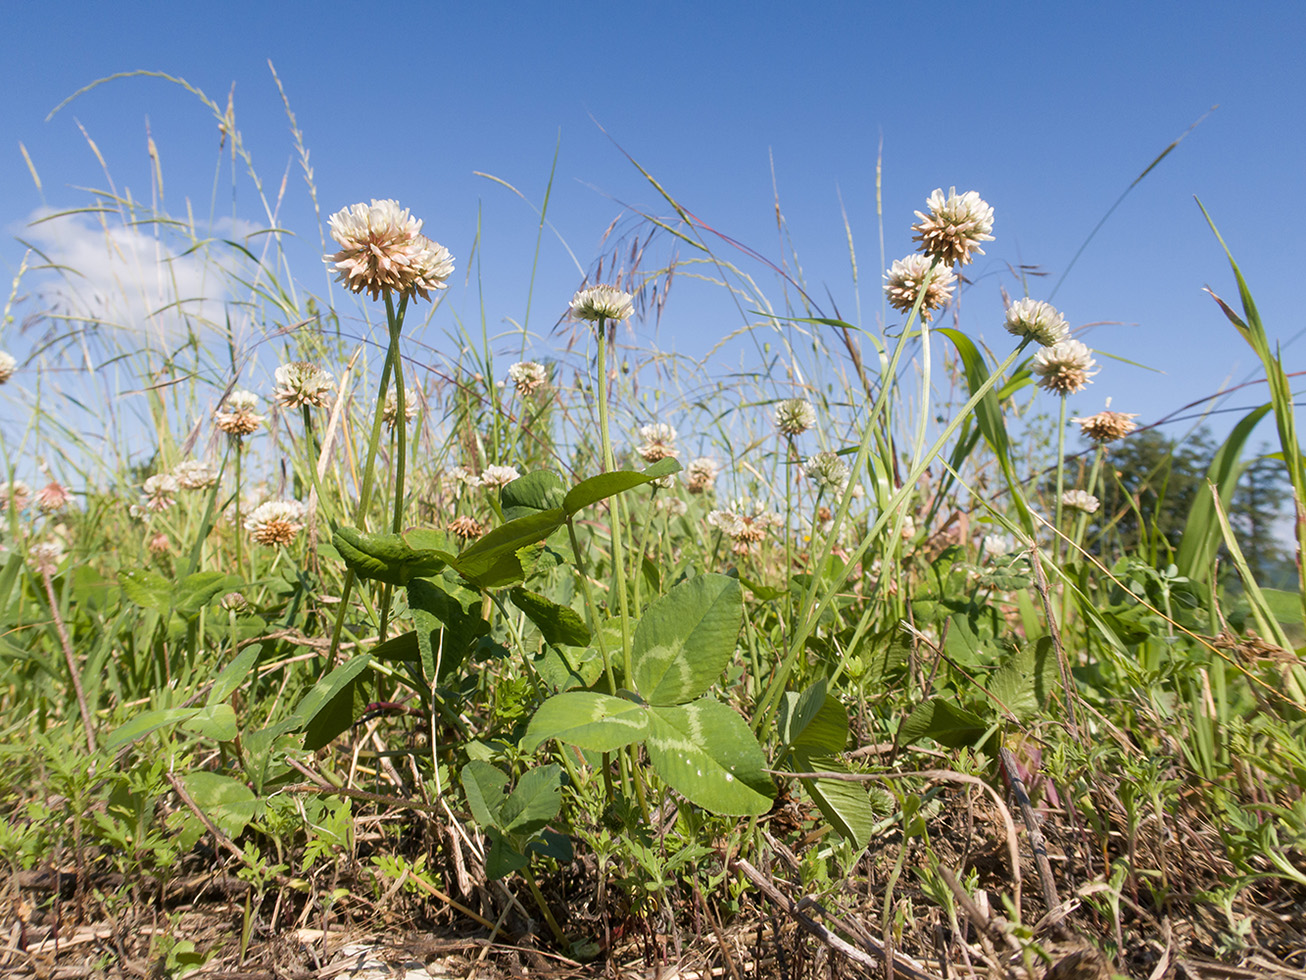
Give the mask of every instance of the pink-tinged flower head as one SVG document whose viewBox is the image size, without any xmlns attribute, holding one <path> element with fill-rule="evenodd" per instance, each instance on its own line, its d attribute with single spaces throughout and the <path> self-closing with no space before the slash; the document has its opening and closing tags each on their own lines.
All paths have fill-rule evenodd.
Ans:
<svg viewBox="0 0 1306 980">
<path fill-rule="evenodd" d="M 50 575 L 54 574 L 65 553 L 64 545 L 57 540 L 53 539 L 35 543 L 29 547 L 28 554 L 29 561 L 36 571 L 43 574 Z"/>
<path fill-rule="evenodd" d="M 22 511 L 27 506 L 31 499 L 32 493 L 30 486 L 23 480 L 15 480 L 9 483 L 0 484 L 0 512 L 6 511 L 11 508 L 16 511 Z"/>
<path fill-rule="evenodd" d="M 955 262 L 964 265 L 972 261 L 973 253 L 984 254 L 978 243 L 992 240 L 993 208 L 983 201 L 974 190 L 958 196 L 954 186 L 945 198 L 941 189 L 935 189 L 928 200 L 929 215 L 916 211 L 919 222 L 912 226 L 914 240 L 920 242 L 920 251 L 930 258 L 939 260 L 945 267 L 951 268 Z"/>
<path fill-rule="evenodd" d="M 146 498 L 145 506 L 149 511 L 160 512 L 171 508 L 175 503 L 175 495 L 180 487 L 176 478 L 169 474 L 157 474 L 146 479 L 143 486 L 143 491 Z"/>
<path fill-rule="evenodd" d="M 748 554 L 764 541 L 771 528 L 780 526 L 783 522 L 782 518 L 757 501 L 737 500 L 731 509 L 712 510 L 707 517 L 707 522 L 718 529 L 733 541 L 733 552 L 740 555 Z"/>
<path fill-rule="evenodd" d="M 413 217 L 395 201 L 373 199 L 370 206 L 360 203 L 331 215 L 329 223 L 332 236 L 342 248 L 327 259 L 337 272 L 337 280 L 356 293 L 368 292 L 374 301 L 382 292 L 430 300 L 430 290 L 443 289 L 454 270 L 453 259 L 447 249 L 421 234 L 422 221 Z"/>
<path fill-rule="evenodd" d="M 38 508 L 43 512 L 48 513 L 59 511 L 65 507 L 71 498 L 71 489 L 53 480 L 37 492 L 36 499 Z"/>
</svg>

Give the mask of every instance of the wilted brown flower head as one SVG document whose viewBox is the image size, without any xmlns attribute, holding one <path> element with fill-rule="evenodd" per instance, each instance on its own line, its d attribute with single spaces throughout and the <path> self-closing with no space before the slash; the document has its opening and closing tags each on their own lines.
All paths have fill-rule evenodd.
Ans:
<svg viewBox="0 0 1306 980">
<path fill-rule="evenodd" d="M 484 526 L 474 517 L 467 515 L 463 515 L 453 519 L 447 526 L 447 530 L 456 537 L 465 542 L 469 540 L 481 537 L 485 532 Z"/>
<path fill-rule="evenodd" d="M 258 506 L 249 516 L 244 525 L 255 541 L 261 544 L 275 546 L 285 546 L 291 543 L 299 531 L 303 528 L 304 507 L 299 501 L 269 501 Z"/>
<path fill-rule="evenodd" d="M 286 408 L 295 408 L 306 405 L 313 407 L 325 407 L 329 394 L 333 387 L 332 374 L 308 362 L 292 362 L 277 367 L 274 373 L 276 384 L 273 397 L 278 404 Z"/>
<path fill-rule="evenodd" d="M 927 256 L 914 253 L 895 261 L 889 271 L 885 273 L 885 289 L 890 306 L 909 314 L 914 306 L 922 284 L 933 264 Z M 920 317 L 927 322 L 932 319 L 933 312 L 945 306 L 951 297 L 956 278 L 949 268 L 941 265 L 935 272 L 926 290 L 920 309 Z"/>
<path fill-rule="evenodd" d="M 265 418 L 256 413 L 258 396 L 251 392 L 242 390 L 237 390 L 230 393 L 224 401 L 222 406 L 215 412 L 215 423 L 220 430 L 235 438 L 241 438 L 257 430 Z"/>
<path fill-rule="evenodd" d="M 655 423 L 640 427 L 639 432 L 644 444 L 638 447 L 636 451 L 646 462 L 655 462 L 668 457 L 678 455 L 673 443 L 677 436 L 676 430 L 668 424 L 662 423 Z"/>
<path fill-rule="evenodd" d="M 368 292 L 374 301 L 383 292 L 430 299 L 429 291 L 444 288 L 455 267 L 449 251 L 420 233 L 422 222 L 392 200 L 373 200 L 370 206 L 360 203 L 336 212 L 329 220 L 332 237 L 343 247 L 327 259 L 337 271 L 337 280 L 356 293 Z"/>
<path fill-rule="evenodd" d="M 916 212 L 919 222 L 911 227 L 916 233 L 913 238 L 921 243 L 920 251 L 930 258 L 937 259 L 948 269 L 955 263 L 968 264 L 972 259 L 972 253 L 984 254 L 978 243 L 992 240 L 993 210 L 974 190 L 958 196 L 953 187 L 945 199 L 941 189 L 936 189 L 926 201 L 931 213 Z"/>
<path fill-rule="evenodd" d="M 1086 345 L 1076 340 L 1064 340 L 1050 347 L 1042 347 L 1034 357 L 1033 371 L 1040 376 L 1039 386 L 1062 397 L 1082 391 L 1090 382 L 1096 363 Z"/>
<path fill-rule="evenodd" d="M 580 290 L 574 294 L 570 307 L 572 315 L 578 319 L 594 322 L 599 320 L 616 321 L 628 319 L 634 314 L 633 301 L 631 295 L 612 285 L 600 284 Z"/>
<path fill-rule="evenodd" d="M 1138 425 L 1132 420 L 1137 417 L 1137 413 L 1125 413 L 1105 410 L 1094 415 L 1084 418 L 1076 418 L 1071 420 L 1080 425 L 1082 434 L 1097 443 L 1111 442 L 1124 437 L 1136 429 Z"/>
</svg>

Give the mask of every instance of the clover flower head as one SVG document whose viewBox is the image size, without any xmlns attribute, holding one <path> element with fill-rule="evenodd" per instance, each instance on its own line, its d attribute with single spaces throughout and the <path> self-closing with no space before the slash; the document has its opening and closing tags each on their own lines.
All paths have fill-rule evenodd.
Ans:
<svg viewBox="0 0 1306 980">
<path fill-rule="evenodd" d="M 810 401 L 794 398 L 781 400 L 775 404 L 773 415 L 775 423 L 782 433 L 788 436 L 797 436 L 814 427 L 816 423 L 816 411 Z"/>
<path fill-rule="evenodd" d="M 395 201 L 373 199 L 370 205 L 359 203 L 335 213 L 329 220 L 331 235 L 342 248 L 327 258 L 336 271 L 337 280 L 356 293 L 368 292 L 374 301 L 383 293 L 411 297 L 416 295 L 429 300 L 431 290 L 443 289 L 454 270 L 453 259 L 447 249 L 421 234 L 422 220 L 413 217 Z"/>
<path fill-rule="evenodd" d="M 29 548 L 28 553 L 29 563 L 41 574 L 53 575 L 65 554 L 64 546 L 60 541 L 53 539 L 32 544 Z"/>
<path fill-rule="evenodd" d="M 684 473 L 685 487 L 690 494 L 702 494 L 713 489 L 716 480 L 721 468 L 718 463 L 708 457 L 697 457 L 686 466 Z"/>
<path fill-rule="evenodd" d="M 1132 420 L 1137 417 L 1137 413 L 1125 413 L 1112 411 L 1108 409 L 1085 418 L 1076 418 L 1072 420 L 1079 425 L 1084 436 L 1100 444 L 1113 441 L 1122 438 L 1135 430 L 1138 425 Z"/>
<path fill-rule="evenodd" d="M 783 522 L 781 517 L 768 509 L 759 501 L 741 499 L 734 502 L 731 508 L 711 511 L 707 517 L 707 522 L 733 540 L 733 552 L 743 556 L 754 550 L 767 536 L 771 528 L 779 526 Z"/>
<path fill-rule="evenodd" d="M 218 473 L 206 462 L 199 460 L 185 460 L 177 465 L 174 469 L 172 475 L 180 489 L 187 490 L 199 490 L 209 488 L 215 485 L 218 480 Z"/>
<path fill-rule="evenodd" d="M 520 478 L 519 470 L 511 466 L 491 465 L 484 468 L 479 478 L 480 485 L 489 488 L 500 488 Z"/>
<path fill-rule="evenodd" d="M 334 385 L 332 374 L 308 362 L 292 362 L 277 367 L 274 373 L 276 384 L 274 399 L 281 407 L 296 408 L 306 405 L 312 407 L 323 407 L 327 404 L 328 396 Z"/>
<path fill-rule="evenodd" d="M 220 601 L 220 607 L 226 611 L 239 614 L 245 612 L 249 607 L 249 601 L 243 593 L 235 591 L 225 594 Z"/>
<path fill-rule="evenodd" d="M 463 515 L 453 519 L 447 526 L 447 530 L 457 538 L 465 542 L 482 536 L 486 530 L 480 521 L 470 515 Z"/>
<path fill-rule="evenodd" d="M 528 396 L 547 383 L 547 371 L 541 363 L 531 361 L 513 363 L 509 368 L 509 375 L 518 391 L 524 396 Z"/>
<path fill-rule="evenodd" d="M 215 414 L 215 423 L 220 430 L 237 439 L 250 434 L 257 430 L 264 420 L 263 416 L 257 414 L 258 396 L 251 392 L 243 390 L 231 391 Z"/>
<path fill-rule="evenodd" d="M 1010 536 L 1003 534 L 987 534 L 984 539 L 984 547 L 987 554 L 991 557 L 1002 557 L 1009 554 L 1015 550 L 1015 544 Z"/>
<path fill-rule="evenodd" d="M 905 313 L 911 313 L 922 285 L 933 264 L 928 256 L 914 253 L 899 260 L 895 260 L 885 276 L 885 292 L 890 306 Z M 955 274 L 947 267 L 940 266 L 931 278 L 920 307 L 920 317 L 928 323 L 932 318 L 933 312 L 944 307 L 951 298 L 956 278 Z"/>
<path fill-rule="evenodd" d="M 1039 386 L 1048 391 L 1064 396 L 1082 391 L 1089 383 L 1091 376 L 1096 373 L 1096 364 L 1088 347 L 1078 340 L 1066 340 L 1049 347 L 1042 347 L 1034 357 L 1033 371 L 1040 376 Z"/>
<path fill-rule="evenodd" d="M 304 526 L 305 507 L 302 503 L 292 500 L 272 500 L 261 504 L 250 513 L 244 525 L 256 542 L 271 546 L 286 546 L 292 543 L 298 533 Z"/>
<path fill-rule="evenodd" d="M 670 425 L 665 423 L 654 423 L 640 427 L 639 432 L 644 444 L 638 447 L 636 451 L 646 462 L 655 462 L 668 457 L 678 455 L 673 443 L 677 436 L 676 430 Z"/>
<path fill-rule="evenodd" d="M 592 322 L 601 320 L 618 321 L 627 319 L 634 315 L 633 299 L 630 294 L 613 285 L 599 284 L 578 291 L 574 294 L 570 307 L 571 313 L 575 318 Z"/>
<path fill-rule="evenodd" d="M 146 479 L 142 488 L 146 498 L 145 503 L 146 509 L 156 513 L 169 509 L 176 503 L 175 495 L 179 489 L 179 482 L 175 477 L 169 474 L 157 474 Z"/>
<path fill-rule="evenodd" d="M 46 514 L 58 511 L 64 508 L 71 498 L 71 490 L 57 481 L 52 480 L 37 493 L 36 502 L 39 510 Z"/>
<path fill-rule="evenodd" d="M 17 362 L 16 358 L 7 352 L 0 350 L 0 384 L 7 383 L 11 378 L 15 372 L 17 367 Z"/>
<path fill-rule="evenodd" d="M 31 500 L 32 494 L 30 486 L 24 480 L 13 480 L 12 482 L 0 484 L 0 512 L 5 511 L 12 507 L 16 511 L 22 511 Z"/>
<path fill-rule="evenodd" d="M 851 477 L 850 467 L 834 452 L 821 452 L 807 458 L 803 465 L 803 470 L 816 485 L 819 492 L 826 494 L 842 494 Z"/>
<path fill-rule="evenodd" d="M 993 210 L 974 190 L 958 196 L 953 186 L 945 198 L 941 188 L 935 189 L 927 201 L 929 215 L 916 211 L 919 222 L 912 226 L 914 240 L 920 242 L 920 251 L 930 258 L 939 260 L 944 266 L 950 268 L 956 263 L 964 265 L 972 261 L 973 253 L 985 254 L 979 243 L 992 240 Z"/>
<path fill-rule="evenodd" d="M 387 391 L 382 417 L 385 424 L 391 430 L 395 428 L 397 413 L 397 396 L 395 391 L 392 389 Z M 404 403 L 404 413 L 406 421 L 411 421 L 415 416 L 417 409 L 418 393 L 415 389 L 405 386 Z"/>
<path fill-rule="evenodd" d="M 1063 507 L 1089 514 L 1095 513 L 1100 507 L 1100 502 L 1097 497 L 1081 489 L 1074 489 L 1063 492 L 1062 497 Z"/>
<path fill-rule="evenodd" d="M 1069 338 L 1069 326 L 1063 315 L 1048 303 L 1027 298 L 1023 298 L 1012 303 L 1005 313 L 1004 326 L 1008 332 L 1022 338 L 1032 340 L 1043 346 L 1052 346 Z"/>
</svg>

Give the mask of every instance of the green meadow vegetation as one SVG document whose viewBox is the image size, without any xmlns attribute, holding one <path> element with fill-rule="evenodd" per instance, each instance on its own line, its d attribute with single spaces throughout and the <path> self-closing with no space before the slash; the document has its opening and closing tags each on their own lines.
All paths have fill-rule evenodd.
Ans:
<svg viewBox="0 0 1306 980">
<path fill-rule="evenodd" d="M 1006 320 L 956 311 L 966 267 L 1002 226 L 979 192 L 922 191 L 912 254 L 870 278 L 864 318 L 822 316 L 792 255 L 771 263 L 714 233 L 645 172 L 660 209 L 615 228 L 581 282 L 529 281 L 536 324 L 483 298 L 471 321 L 445 307 L 450 282 L 476 280 L 480 254 L 453 255 L 395 201 L 319 206 L 307 149 L 286 106 L 309 195 L 328 232 L 280 227 L 281 194 L 255 171 L 233 111 L 186 85 L 223 133 L 219 170 L 255 189 L 263 213 L 223 225 L 166 209 L 158 153 L 149 203 L 105 183 L 75 210 L 41 220 L 94 220 L 107 238 L 143 231 L 166 256 L 146 323 L 120 323 L 58 300 L 80 277 L 31 243 L 4 310 L 1 359 L 0 858 L 5 884 L 3 971 L 14 976 L 312 976 L 346 941 L 368 941 L 481 976 L 531 972 L 705 976 L 1105 977 L 1210 975 L 1306 976 L 1306 679 L 1299 549 L 1306 478 L 1289 378 L 1236 261 L 1199 275 L 1228 285 L 1216 311 L 1264 367 L 1266 400 L 1222 439 L 1170 442 L 1119 407 L 1072 420 L 1066 405 L 1103 366 L 1030 282 L 1012 279 Z M 653 350 L 645 328 L 680 317 L 672 284 L 726 293 L 741 323 L 702 362 Z M 291 235 L 322 244 L 334 288 L 309 295 L 287 252 Z M 182 257 L 203 261 L 204 282 L 166 278 Z M 524 219 L 546 229 L 548 190 Z"/>
</svg>

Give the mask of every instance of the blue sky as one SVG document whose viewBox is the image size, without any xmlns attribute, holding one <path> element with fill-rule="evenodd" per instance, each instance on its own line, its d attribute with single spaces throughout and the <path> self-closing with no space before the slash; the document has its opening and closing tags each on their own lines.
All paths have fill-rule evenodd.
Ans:
<svg viewBox="0 0 1306 980">
<path fill-rule="evenodd" d="M 1096 223 L 1143 168 L 1214 105 L 1220 105 L 1136 188 L 1093 241 L 1053 300 L 1092 347 L 1152 368 L 1132 367 L 1103 357 L 1095 385 L 1069 403 L 1073 412 L 1096 412 L 1106 399 L 1149 422 L 1255 372 L 1255 360 L 1201 288 L 1237 298 L 1227 263 L 1192 198 L 1201 197 L 1247 275 L 1272 337 L 1284 342 L 1289 371 L 1303 363 L 1298 216 L 1277 206 L 1295 199 L 1306 171 L 1306 5 L 1295 3 L 887 4 L 673 3 L 650 4 L 47 3 L 3 5 L 0 24 L 10 43 L 0 66 L 9 96 L 0 108 L 0 219 L 6 280 L 17 272 L 27 220 L 41 208 L 80 207 L 106 180 L 78 125 L 95 141 L 119 190 L 149 199 L 147 126 L 161 157 L 168 208 L 209 213 L 219 152 L 216 123 L 192 95 L 159 79 L 133 78 L 91 90 L 47 121 L 48 112 L 80 87 L 111 73 L 145 68 L 181 76 L 223 105 L 234 82 L 237 125 L 271 194 L 288 174 L 281 223 L 298 233 L 294 269 L 309 293 L 326 290 L 314 216 L 268 61 L 274 63 L 309 149 L 323 215 L 360 199 L 394 197 L 426 221 L 425 230 L 465 260 L 479 227 L 490 331 L 522 320 L 537 224 L 527 204 L 476 172 L 495 174 L 538 204 L 559 147 L 550 218 L 583 266 L 598 256 L 602 234 L 627 203 L 664 215 L 669 209 L 619 151 L 617 143 L 706 223 L 778 262 L 784 255 L 775 225 L 772 174 L 804 274 L 825 315 L 857 316 L 841 207 L 847 214 L 859 258 L 862 323 L 877 330 L 881 265 L 875 179 L 882 144 L 885 260 L 911 251 L 909 224 L 933 188 L 975 189 L 996 209 L 995 240 L 968 273 L 977 283 L 963 300 L 963 328 L 1005 351 L 999 286 L 1021 293 L 1011 268 L 1027 262 L 1049 274 L 1029 281 L 1029 295 L 1044 299 Z M 674 293 L 654 339 L 658 347 L 697 356 L 740 323 L 735 310 L 685 287 Z M 545 237 L 530 327 L 547 334 L 579 281 L 576 267 L 556 237 Z M 464 261 L 447 311 L 477 321 L 477 290 L 463 287 Z M 242 180 L 235 189 L 237 213 L 259 220 L 254 188 Z M 233 189 L 224 174 L 216 212 L 231 214 Z M 8 325 L 0 343 L 19 352 L 25 341 Z M 18 147 L 21 141 L 42 180 L 39 192 Z M 1233 396 L 1229 406 L 1254 405 L 1256 389 Z"/>
</svg>

